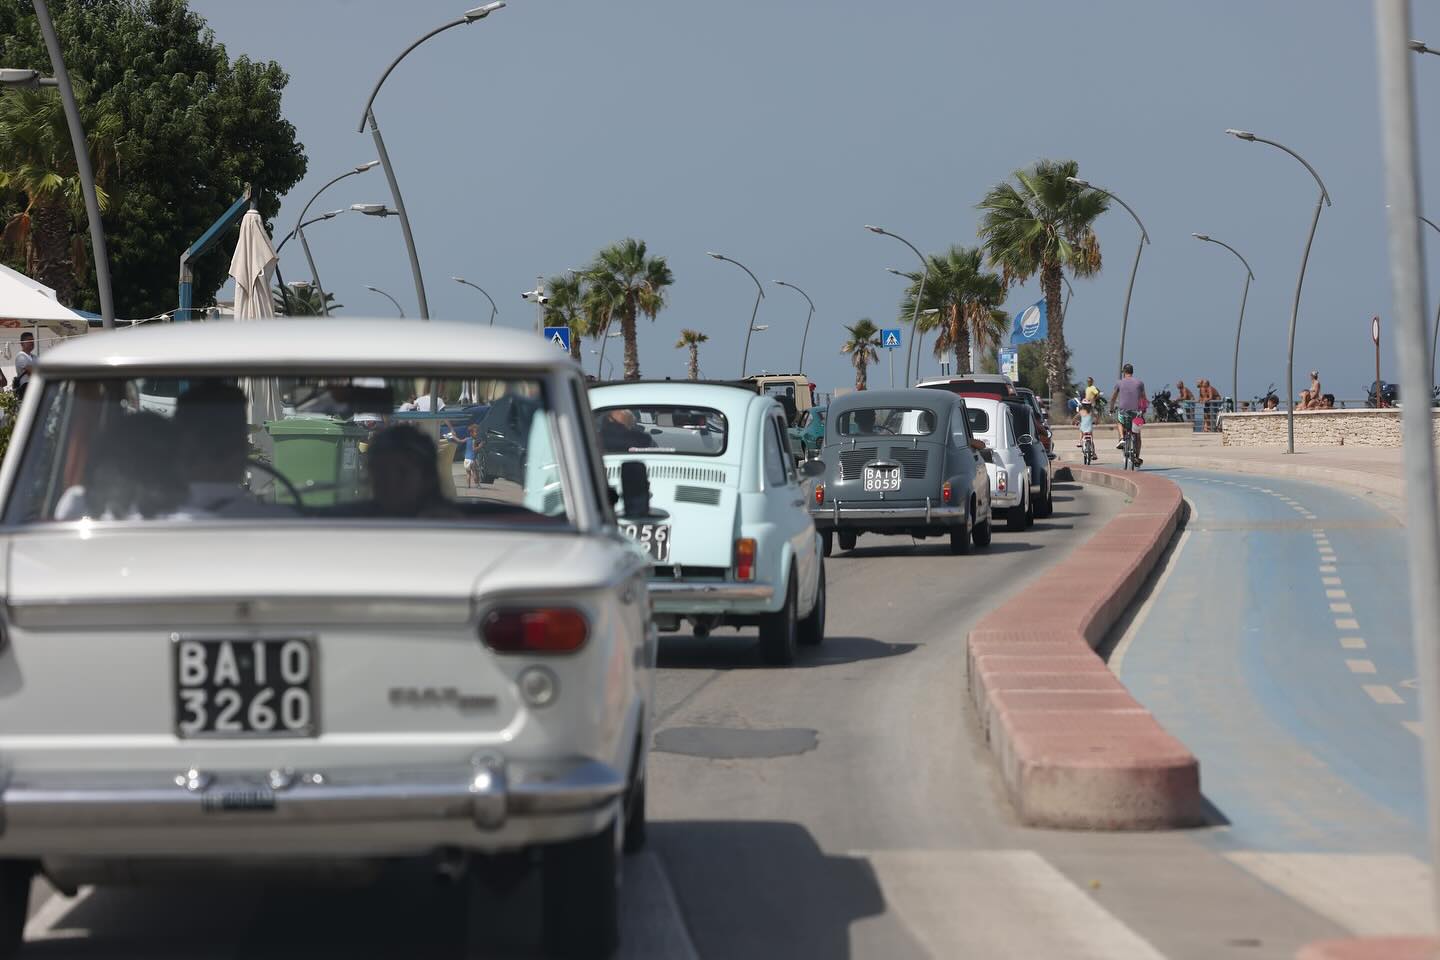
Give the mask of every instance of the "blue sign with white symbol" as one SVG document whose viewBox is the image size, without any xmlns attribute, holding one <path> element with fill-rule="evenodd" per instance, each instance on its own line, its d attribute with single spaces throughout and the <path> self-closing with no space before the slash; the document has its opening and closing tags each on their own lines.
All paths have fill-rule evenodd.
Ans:
<svg viewBox="0 0 1440 960">
<path fill-rule="evenodd" d="M 570 343 L 571 331 L 568 326 L 557 326 L 555 327 L 544 327 L 543 332 L 545 339 L 566 353 L 570 352 Z"/>
<path fill-rule="evenodd" d="M 880 330 L 881 344 L 885 349 L 898 349 L 901 345 L 901 331 L 898 327 L 893 329 L 884 329 Z"/>
</svg>

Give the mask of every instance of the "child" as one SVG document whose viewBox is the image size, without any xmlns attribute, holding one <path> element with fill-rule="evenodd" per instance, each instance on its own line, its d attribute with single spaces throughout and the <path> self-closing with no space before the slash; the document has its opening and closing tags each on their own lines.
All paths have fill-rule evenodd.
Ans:
<svg viewBox="0 0 1440 960">
<path fill-rule="evenodd" d="M 478 463 L 478 457 L 480 442 L 478 425 L 472 422 L 468 428 L 468 434 L 464 446 L 464 465 L 467 477 L 467 488 L 481 484 Z"/>
<path fill-rule="evenodd" d="M 1081 437 L 1081 445 L 1083 449 L 1087 440 L 1093 441 L 1094 416 L 1092 404 L 1088 402 L 1081 402 L 1079 411 L 1071 423 L 1079 426 Z"/>
</svg>

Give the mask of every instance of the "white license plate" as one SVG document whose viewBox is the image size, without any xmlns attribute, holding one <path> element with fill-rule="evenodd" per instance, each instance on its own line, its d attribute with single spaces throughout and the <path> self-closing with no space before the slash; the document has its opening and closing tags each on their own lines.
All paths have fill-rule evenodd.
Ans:
<svg viewBox="0 0 1440 960">
<path fill-rule="evenodd" d="M 620 522 L 621 529 L 624 534 L 639 544 L 645 551 L 651 562 L 657 564 L 668 563 L 670 558 L 671 528 L 669 524 L 663 524 L 647 522 Z"/>
<path fill-rule="evenodd" d="M 307 737 L 316 735 L 314 691 L 315 654 L 312 642 L 305 638 L 202 638 L 179 636 L 174 639 L 175 713 L 176 732 L 182 738 L 275 737 Z"/>
<path fill-rule="evenodd" d="M 899 490 L 901 485 L 901 475 L 899 465 L 893 466 L 865 466 L 862 471 L 863 490 L 866 492 Z"/>
</svg>

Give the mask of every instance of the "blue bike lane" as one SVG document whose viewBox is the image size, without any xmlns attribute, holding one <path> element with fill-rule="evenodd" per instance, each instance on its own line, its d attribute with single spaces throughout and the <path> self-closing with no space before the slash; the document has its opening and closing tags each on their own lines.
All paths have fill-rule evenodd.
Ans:
<svg viewBox="0 0 1440 960">
<path fill-rule="evenodd" d="M 1200 758 L 1203 791 L 1225 822 L 1199 838 L 1220 851 L 1403 854 L 1426 860 L 1423 784 L 1418 732 L 1419 707 L 1414 654 L 1410 646 L 1404 532 L 1393 515 L 1351 494 L 1298 481 L 1175 469 L 1158 471 L 1179 483 L 1193 511 L 1164 578 L 1113 654 L 1111 665 L 1136 698 Z"/>
</svg>

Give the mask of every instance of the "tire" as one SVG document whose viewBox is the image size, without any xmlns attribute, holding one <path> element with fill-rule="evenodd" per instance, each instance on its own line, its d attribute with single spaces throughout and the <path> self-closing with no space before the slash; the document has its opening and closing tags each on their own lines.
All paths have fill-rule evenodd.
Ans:
<svg viewBox="0 0 1440 960">
<path fill-rule="evenodd" d="M 849 551 L 855 548 L 859 535 L 853 532 L 838 531 L 838 542 L 839 548 L 843 551 Z"/>
<path fill-rule="evenodd" d="M 638 782 L 633 786 L 625 808 L 625 828 L 623 842 L 623 853 L 634 854 L 644 849 L 648 840 L 646 824 L 646 780 L 642 772 L 638 778 Z"/>
<path fill-rule="evenodd" d="M 761 656 L 765 663 L 778 666 L 790 665 L 795 661 L 798 643 L 797 590 L 796 578 L 793 569 L 787 579 L 786 598 L 780 611 L 762 617 L 759 630 Z"/>
<path fill-rule="evenodd" d="M 541 865 L 543 939 L 547 955 L 570 957 L 611 957 L 619 946 L 620 850 L 618 815 L 599 834 L 543 848 Z"/>
<path fill-rule="evenodd" d="M 1043 519 L 1050 517 L 1053 512 L 1053 491 L 1051 486 L 1048 482 L 1045 487 L 1042 499 L 1035 506 L 1035 517 Z"/>
<path fill-rule="evenodd" d="M 7 960 L 17 955 L 23 945 L 23 933 L 28 913 L 33 865 L 23 861 L 0 861 L 0 958 Z"/>
<path fill-rule="evenodd" d="M 817 594 L 811 613 L 801 620 L 798 627 L 798 643 L 807 646 L 819 646 L 824 639 L 826 608 L 826 578 L 823 561 L 818 571 Z"/>
<path fill-rule="evenodd" d="M 972 534 L 972 541 L 977 548 L 986 548 L 990 546 L 993 537 L 994 517 L 992 512 L 991 516 L 983 524 L 976 524 L 973 529 Z"/>
<path fill-rule="evenodd" d="M 832 531 L 825 531 L 821 533 L 822 541 L 822 553 L 824 557 L 831 557 L 834 543 L 834 535 Z"/>
<path fill-rule="evenodd" d="M 1022 493 L 1022 503 L 1018 506 L 1007 509 L 1007 530 L 1011 532 L 1023 532 L 1028 526 L 1028 493 Z"/>
<path fill-rule="evenodd" d="M 972 547 L 972 520 L 971 510 L 967 505 L 964 525 L 959 528 L 952 528 L 950 535 L 950 543 L 949 547 L 951 554 L 960 555 L 970 554 Z"/>
</svg>

